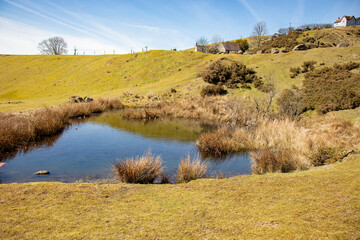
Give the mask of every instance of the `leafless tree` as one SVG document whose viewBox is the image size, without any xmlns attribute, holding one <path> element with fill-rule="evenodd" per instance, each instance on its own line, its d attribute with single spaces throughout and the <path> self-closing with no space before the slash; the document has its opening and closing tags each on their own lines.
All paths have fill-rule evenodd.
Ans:
<svg viewBox="0 0 360 240">
<path fill-rule="evenodd" d="M 267 27 L 265 22 L 261 21 L 255 24 L 253 28 L 252 36 L 254 39 L 256 43 L 256 44 L 258 48 L 265 39 L 266 39 L 267 31 Z"/>
<path fill-rule="evenodd" d="M 57 55 L 66 54 L 67 52 L 67 44 L 62 37 L 54 37 L 43 41 L 38 44 L 38 48 L 41 53 L 42 54 L 53 55 Z"/>
<path fill-rule="evenodd" d="M 220 43 L 224 41 L 221 37 L 220 35 L 214 35 L 212 38 L 211 43 L 213 44 Z"/>
<path fill-rule="evenodd" d="M 206 37 L 205 36 L 201 36 L 197 41 L 197 43 L 199 46 L 203 46 L 208 44 L 209 43 Z"/>
</svg>

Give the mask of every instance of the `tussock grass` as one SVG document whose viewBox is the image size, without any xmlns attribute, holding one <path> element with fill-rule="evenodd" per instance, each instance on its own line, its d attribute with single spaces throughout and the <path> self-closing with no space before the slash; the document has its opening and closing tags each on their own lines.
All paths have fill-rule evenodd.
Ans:
<svg viewBox="0 0 360 240">
<path fill-rule="evenodd" d="M 280 120 L 266 120 L 260 121 L 254 128 L 238 128 L 232 131 L 224 129 L 220 129 L 212 133 L 206 133 L 200 136 L 197 142 L 197 146 L 200 151 L 216 154 L 223 154 L 248 150 L 252 150 L 251 157 L 253 162 L 252 167 L 253 172 L 261 174 L 267 172 L 290 172 L 288 171 L 307 169 L 319 160 L 315 160 L 317 155 L 323 157 L 318 161 L 327 162 L 334 162 L 333 156 L 342 156 L 349 151 L 360 148 L 360 127 L 348 121 L 341 120 L 334 117 L 328 117 L 324 116 L 309 120 L 300 124 L 294 121 L 288 119 Z M 332 150 L 330 154 L 322 154 L 324 148 Z M 323 159 L 324 157 L 329 159 Z"/>
<path fill-rule="evenodd" d="M 141 119 L 164 118 L 168 117 L 175 118 L 198 119 L 216 122 L 226 124 L 237 124 L 243 126 L 247 126 L 254 125 L 258 116 L 259 115 L 263 114 L 261 109 L 255 110 L 254 102 L 247 98 L 236 99 L 227 97 L 214 96 L 216 97 L 193 97 L 187 98 L 179 102 L 170 102 L 164 101 L 154 104 L 150 107 L 146 108 L 128 109 L 124 110 L 123 115 L 125 118 L 134 119 Z"/>
<path fill-rule="evenodd" d="M 193 160 L 191 160 L 189 155 L 184 159 L 183 157 L 181 160 L 180 164 L 179 164 L 176 178 L 176 182 L 179 183 L 190 182 L 188 181 L 194 180 L 205 177 L 208 169 L 208 166 L 204 163 L 202 163 L 198 157 Z"/>
<path fill-rule="evenodd" d="M 142 156 L 138 156 L 134 159 L 132 158 L 122 159 L 114 165 L 113 169 L 115 173 L 117 178 L 122 182 L 127 183 L 135 183 L 146 184 L 153 183 L 155 179 L 159 176 L 163 174 L 162 161 L 160 156 L 154 156 L 150 150 Z M 166 176 L 162 179 L 169 180 Z"/>
<path fill-rule="evenodd" d="M 82 103 L 62 105 L 57 107 L 38 109 L 31 112 L 21 113 L 0 113 L 0 155 L 28 145 L 32 142 L 41 140 L 46 137 L 50 137 L 59 133 L 65 129 L 71 123 L 70 119 L 73 118 L 89 116 L 93 113 L 97 113 L 116 108 L 122 108 L 122 105 L 119 99 L 111 98 L 113 99 L 102 99 L 88 103 Z"/>
</svg>

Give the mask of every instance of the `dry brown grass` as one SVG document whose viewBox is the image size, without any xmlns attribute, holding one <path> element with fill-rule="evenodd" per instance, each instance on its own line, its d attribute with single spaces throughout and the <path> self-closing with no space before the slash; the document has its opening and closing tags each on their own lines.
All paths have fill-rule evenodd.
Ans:
<svg viewBox="0 0 360 240">
<path fill-rule="evenodd" d="M 175 118 L 198 119 L 225 124 L 235 124 L 243 126 L 250 126 L 255 125 L 257 119 L 264 114 L 262 109 L 256 109 L 255 104 L 252 100 L 247 98 L 235 99 L 227 97 L 214 96 L 216 97 L 197 97 L 185 99 L 178 102 L 174 101 L 172 102 L 163 101 L 159 103 L 155 103 L 151 106 L 147 108 L 129 109 L 124 110 L 124 117 L 131 119 L 134 118 L 138 119 L 161 118 L 168 117 Z"/>
<path fill-rule="evenodd" d="M 192 160 L 191 160 L 189 154 L 186 158 L 186 159 L 182 158 L 178 168 L 176 179 L 176 182 L 179 183 L 190 182 L 188 181 L 194 180 L 205 177 L 208 169 L 208 166 L 204 163 L 202 163 L 198 157 L 196 159 Z"/>
<path fill-rule="evenodd" d="M 134 159 L 132 158 L 128 158 L 124 160 L 122 159 L 114 165 L 113 169 L 117 177 L 121 182 L 128 183 L 135 183 L 146 184 L 153 183 L 157 177 L 163 174 L 162 162 L 160 156 L 155 156 L 149 151 L 142 156 L 138 156 Z"/>
<path fill-rule="evenodd" d="M 324 156 L 321 152 L 325 148 L 330 148 L 337 151 L 330 155 L 342 156 L 351 150 L 360 149 L 360 128 L 348 121 L 344 121 L 331 117 L 319 117 L 300 123 L 288 119 L 280 120 L 261 120 L 255 128 L 238 128 L 234 130 L 219 129 L 213 133 L 207 133 L 200 136 L 197 142 L 197 145 L 200 151 L 216 154 L 223 154 L 248 150 L 252 150 L 251 155 L 253 163 L 252 168 L 254 173 L 277 172 L 285 172 L 306 169 L 313 165 L 315 156 Z M 322 159 L 323 162 L 334 162 L 330 159 L 326 160 Z"/>
<path fill-rule="evenodd" d="M 57 107 L 40 109 L 25 113 L 0 113 L 0 155 L 13 151 L 21 147 L 25 147 L 32 142 L 41 140 L 46 137 L 52 136 L 57 134 L 64 130 L 70 123 L 70 119 L 73 118 L 89 116 L 93 113 L 96 113 L 111 109 L 124 107 L 118 99 L 112 98 L 114 99 L 101 99 L 88 103 L 67 104 Z"/>
</svg>

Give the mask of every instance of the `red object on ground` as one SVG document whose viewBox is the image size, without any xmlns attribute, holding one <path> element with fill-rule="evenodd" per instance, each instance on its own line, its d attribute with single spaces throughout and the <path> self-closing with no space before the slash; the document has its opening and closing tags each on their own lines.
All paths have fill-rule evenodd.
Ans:
<svg viewBox="0 0 360 240">
<path fill-rule="evenodd" d="M 0 167 L 1 167 L 7 164 L 5 163 L 0 163 Z"/>
</svg>

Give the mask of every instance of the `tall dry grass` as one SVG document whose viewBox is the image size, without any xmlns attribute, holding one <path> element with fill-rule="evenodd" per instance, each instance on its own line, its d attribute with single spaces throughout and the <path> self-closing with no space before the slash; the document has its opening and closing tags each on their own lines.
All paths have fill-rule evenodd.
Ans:
<svg viewBox="0 0 360 240">
<path fill-rule="evenodd" d="M 190 182 L 188 181 L 194 180 L 205 177 L 208 170 L 208 166 L 204 163 L 202 163 L 198 157 L 193 160 L 191 160 L 189 154 L 185 159 L 181 157 L 181 163 L 179 164 L 176 178 L 176 182 L 179 183 Z"/>
<path fill-rule="evenodd" d="M 146 184 L 153 183 L 158 176 L 162 176 L 163 174 L 162 162 L 160 156 L 155 156 L 149 151 L 141 156 L 137 156 L 134 160 L 133 158 L 121 159 L 118 163 L 114 164 L 113 169 L 117 177 L 121 182 L 128 183 L 135 183 Z"/>
<path fill-rule="evenodd" d="M 71 123 L 70 119 L 80 117 L 89 116 L 93 113 L 97 113 L 116 108 L 122 108 L 123 106 L 119 100 L 115 98 L 109 99 L 101 99 L 88 103 L 67 104 L 56 107 L 40 109 L 25 113 L 0 113 L 0 155 L 9 152 L 14 151 L 19 148 L 24 147 L 35 141 L 38 141 L 46 137 L 52 136 L 57 134 L 64 130 Z"/>
<path fill-rule="evenodd" d="M 217 154 L 218 153 L 223 154 L 247 150 L 251 150 L 252 168 L 253 172 L 261 174 L 267 172 L 289 172 L 289 171 L 306 169 L 320 161 L 326 162 L 326 159 L 316 159 L 319 157 L 323 158 L 325 154 L 318 154 L 324 152 L 324 148 L 336 150 L 336 155 L 340 156 L 352 149 L 360 149 L 360 128 L 354 125 L 349 122 L 330 117 L 322 117 L 319 119 L 313 119 L 309 122 L 300 124 L 294 121 L 288 119 L 278 120 L 261 120 L 254 128 L 238 128 L 235 130 L 219 129 L 213 133 L 208 133 L 201 135 L 197 141 L 197 147 L 201 151 Z"/>
<path fill-rule="evenodd" d="M 235 99 L 228 97 L 222 97 L 217 96 L 213 97 L 197 97 L 185 99 L 181 101 L 175 101 L 171 102 L 163 101 L 152 105 L 146 108 L 130 109 L 124 109 L 123 116 L 130 119 L 148 119 L 169 117 L 174 118 L 198 119 L 212 121 L 223 124 L 228 124 L 246 126 L 251 126 L 255 125 L 258 118 L 264 115 L 263 109 L 256 108 L 255 104 L 252 100 L 247 98 Z"/>
</svg>

